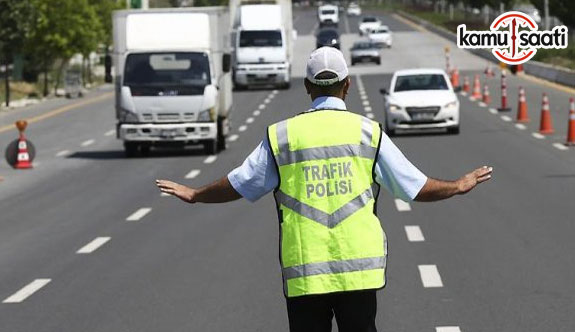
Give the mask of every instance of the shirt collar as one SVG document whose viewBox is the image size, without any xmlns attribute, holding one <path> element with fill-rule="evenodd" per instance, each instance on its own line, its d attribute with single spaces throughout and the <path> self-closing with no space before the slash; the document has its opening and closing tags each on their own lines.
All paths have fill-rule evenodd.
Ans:
<svg viewBox="0 0 575 332">
<path fill-rule="evenodd" d="M 347 110 L 347 108 L 345 102 L 341 99 L 337 97 L 331 96 L 322 96 L 313 100 L 311 107 L 312 110 L 324 109 L 335 110 Z"/>
</svg>

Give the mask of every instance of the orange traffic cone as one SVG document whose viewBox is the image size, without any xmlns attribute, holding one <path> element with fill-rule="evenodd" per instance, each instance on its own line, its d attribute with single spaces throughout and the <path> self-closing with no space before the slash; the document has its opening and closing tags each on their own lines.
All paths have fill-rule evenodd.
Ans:
<svg viewBox="0 0 575 332">
<path fill-rule="evenodd" d="M 542 134 L 553 134 L 554 132 L 549 106 L 549 101 L 547 96 L 546 93 L 543 93 L 542 109 L 541 111 L 540 126 L 539 133 Z"/>
<path fill-rule="evenodd" d="M 459 77 L 459 73 L 457 68 L 455 66 L 453 70 L 452 69 L 451 81 L 453 88 L 457 90 L 460 88 Z"/>
<path fill-rule="evenodd" d="M 472 98 L 476 99 L 480 99 L 482 97 L 481 90 L 480 86 L 479 75 L 475 75 L 474 81 L 473 88 Z"/>
<path fill-rule="evenodd" d="M 519 64 L 518 66 L 517 64 L 516 73 L 516 74 L 521 73 L 525 72 L 524 71 L 523 66 L 523 64 Z"/>
<path fill-rule="evenodd" d="M 463 92 L 468 93 L 470 92 L 470 85 L 468 76 L 465 76 L 464 79 L 463 90 L 462 88 Z"/>
<path fill-rule="evenodd" d="M 491 100 L 491 99 L 489 91 L 487 84 L 485 84 L 484 87 L 483 91 L 482 102 L 486 104 L 490 104 Z"/>
<path fill-rule="evenodd" d="M 487 78 L 491 78 L 495 76 L 495 75 L 492 68 L 490 63 L 488 63 L 486 68 L 484 72 L 484 73 Z"/>
<path fill-rule="evenodd" d="M 570 108 L 569 112 L 568 129 L 567 136 L 566 145 L 575 145 L 575 100 L 574 98 L 570 98 Z"/>
<path fill-rule="evenodd" d="M 517 122 L 522 123 L 526 123 L 530 121 L 528 114 L 528 106 L 526 102 L 526 100 L 525 91 L 523 87 L 520 87 L 519 90 L 518 113 L 517 111 Z"/>
<path fill-rule="evenodd" d="M 15 163 L 14 168 L 19 169 L 28 169 L 33 167 L 30 161 L 30 155 L 28 149 L 27 142 L 24 133 L 24 131 L 27 125 L 27 121 L 16 121 L 16 125 L 19 131 L 18 147 L 17 160 L 16 165 Z"/>
</svg>

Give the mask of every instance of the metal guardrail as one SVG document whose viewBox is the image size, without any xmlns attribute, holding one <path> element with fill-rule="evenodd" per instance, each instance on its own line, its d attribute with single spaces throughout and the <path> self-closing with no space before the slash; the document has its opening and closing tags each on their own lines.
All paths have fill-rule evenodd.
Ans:
<svg viewBox="0 0 575 332">
<path fill-rule="evenodd" d="M 536 61 L 529 61 L 523 65 L 524 71 L 527 74 L 560 84 L 572 87 L 575 87 L 575 71 L 565 68 L 551 65 Z M 456 34 L 442 27 L 433 24 L 425 20 L 400 10 L 398 10 L 397 14 L 404 18 L 409 20 L 446 39 L 455 43 L 457 42 L 457 38 Z M 499 63 L 490 51 L 481 49 L 469 49 L 466 50 L 487 60 L 497 64 Z"/>
</svg>

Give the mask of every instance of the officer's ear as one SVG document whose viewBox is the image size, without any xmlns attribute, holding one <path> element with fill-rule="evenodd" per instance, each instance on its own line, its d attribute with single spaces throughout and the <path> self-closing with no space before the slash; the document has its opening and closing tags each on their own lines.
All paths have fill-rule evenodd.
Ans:
<svg viewBox="0 0 575 332">
<path fill-rule="evenodd" d="M 306 91 L 306 92 L 309 96 L 311 93 L 311 82 L 306 78 L 304 78 L 304 84 Z"/>
<path fill-rule="evenodd" d="M 343 98 L 345 99 L 346 95 L 347 96 L 349 88 L 351 85 L 351 80 L 349 76 L 347 77 L 346 77 L 343 88 Z"/>
</svg>

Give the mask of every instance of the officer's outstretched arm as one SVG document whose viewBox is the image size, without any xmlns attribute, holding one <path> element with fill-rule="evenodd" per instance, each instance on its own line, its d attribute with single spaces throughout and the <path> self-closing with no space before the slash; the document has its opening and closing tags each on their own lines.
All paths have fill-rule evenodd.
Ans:
<svg viewBox="0 0 575 332">
<path fill-rule="evenodd" d="M 226 176 L 211 184 L 198 188 L 192 188 L 167 180 L 156 180 L 156 184 L 162 192 L 175 196 L 186 202 L 191 203 L 201 202 L 204 203 L 221 203 L 236 200 L 242 197 L 232 186 Z"/>
<path fill-rule="evenodd" d="M 414 200 L 416 201 L 427 202 L 436 201 L 446 199 L 458 194 L 465 194 L 472 190 L 478 184 L 489 180 L 493 171 L 492 167 L 484 166 L 467 174 L 455 181 L 446 181 L 429 178 Z"/>
</svg>

